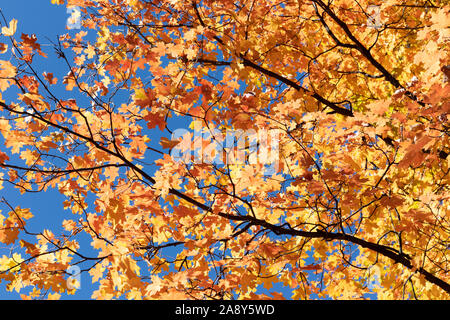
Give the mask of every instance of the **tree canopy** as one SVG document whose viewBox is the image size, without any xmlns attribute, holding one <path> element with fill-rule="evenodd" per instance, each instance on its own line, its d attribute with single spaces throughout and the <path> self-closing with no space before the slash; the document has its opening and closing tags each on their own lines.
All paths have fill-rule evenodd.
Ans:
<svg viewBox="0 0 450 320">
<path fill-rule="evenodd" d="M 78 286 L 69 280 L 69 268 L 76 266 L 96 284 L 92 299 L 323 299 L 448 299 L 450 291 L 449 254 L 450 243 L 449 142 L 449 5 L 447 0 L 284 0 L 66 0 L 51 0 L 56 4 L 74 8 L 71 20 L 79 22 L 81 28 L 63 35 L 46 47 L 35 35 L 15 33 L 21 17 L 3 17 L 0 41 L 0 183 L 15 186 L 21 193 L 59 191 L 66 199 L 56 214 L 65 220 L 53 230 L 32 230 L 26 223 L 41 216 L 18 199 L 2 199 L 0 277 L 10 291 L 25 286 L 24 299 L 60 297 L 63 292 L 74 294 Z M 60 78 L 45 60 L 55 54 L 68 73 Z M 272 288 L 278 282 L 287 290 Z"/>
</svg>

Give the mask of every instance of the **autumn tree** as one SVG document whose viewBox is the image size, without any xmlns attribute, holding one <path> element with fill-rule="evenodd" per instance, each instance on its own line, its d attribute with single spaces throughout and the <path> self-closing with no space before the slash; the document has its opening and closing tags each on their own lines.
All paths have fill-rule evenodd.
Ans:
<svg viewBox="0 0 450 320">
<path fill-rule="evenodd" d="M 91 298 L 164 299 L 230 299 L 309 298 L 448 299 L 450 291 L 448 251 L 450 247 L 449 144 L 449 5 L 447 0 L 390 0 L 386 1 L 348 0 L 213 0 L 51 0 L 59 5 L 77 6 L 82 29 L 61 35 L 46 52 L 37 36 L 15 33 L 19 17 L 4 17 L 0 47 L 1 132 L 0 171 L 3 184 L 12 184 L 21 192 L 60 192 L 66 199 L 57 215 L 65 215 L 62 232 L 29 229 L 27 220 L 40 218 L 18 199 L 3 198 L 0 237 L 4 249 L 0 261 L 0 278 L 11 291 L 21 284 L 31 289 L 22 298 L 40 298 L 46 292 L 57 298 L 62 292 L 76 293 L 76 286 L 67 281 L 70 266 L 79 266 L 98 286 Z M 56 53 L 68 74 L 59 80 L 49 64 L 42 71 L 35 61 Z M 282 294 L 271 286 L 279 282 L 288 289 Z M 91 248 L 80 245 L 80 238 L 88 236 Z M 260 137 L 256 144 L 247 133 L 256 132 Z"/>
</svg>

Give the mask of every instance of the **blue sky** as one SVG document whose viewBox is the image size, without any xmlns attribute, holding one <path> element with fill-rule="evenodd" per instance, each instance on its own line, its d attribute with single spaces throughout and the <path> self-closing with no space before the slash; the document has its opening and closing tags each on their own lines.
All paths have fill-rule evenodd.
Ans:
<svg viewBox="0 0 450 320">
<path fill-rule="evenodd" d="M 56 42 L 57 36 L 69 32 L 74 33 L 78 30 L 67 31 L 66 25 L 69 14 L 64 6 L 59 6 L 52 4 L 50 0 L 18 0 L 10 1 L 2 0 L 0 3 L 0 9 L 8 22 L 13 18 L 18 20 L 16 36 L 20 37 L 21 33 L 30 34 L 36 34 L 43 51 L 48 52 L 48 59 L 42 60 L 36 60 L 37 66 L 41 72 L 46 69 L 50 69 L 55 75 L 60 74 L 65 74 L 67 71 L 61 63 L 56 63 L 56 57 L 50 47 L 51 41 Z M 23 208 L 30 208 L 35 217 L 28 221 L 27 227 L 30 231 L 39 233 L 45 229 L 53 229 L 60 226 L 63 219 L 68 217 L 68 212 L 63 210 L 62 202 L 66 199 L 56 190 L 51 190 L 44 193 L 29 193 L 21 194 L 15 189 L 8 185 L 4 184 L 5 188 L 0 191 L 0 198 L 3 197 L 13 206 L 19 206 Z M 88 286 L 89 282 L 82 276 L 82 287 L 75 296 L 71 296 L 63 295 L 62 298 L 67 299 L 75 298 L 80 299 L 89 298 L 92 290 L 92 286 Z M 4 283 L 0 283 L 0 299 L 20 299 L 19 295 L 16 291 L 10 292 L 6 291 Z M 0 245 L 0 256 L 10 253 Z M 3 92 L 3 99 L 14 99 L 14 96 L 9 96 L 7 92 Z M 5 214 L 8 210 L 3 206 L 0 208 Z"/>
</svg>

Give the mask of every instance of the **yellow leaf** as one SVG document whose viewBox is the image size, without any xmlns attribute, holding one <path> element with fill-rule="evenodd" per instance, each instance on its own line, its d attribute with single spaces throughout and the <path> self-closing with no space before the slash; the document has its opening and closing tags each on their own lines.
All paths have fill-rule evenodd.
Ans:
<svg viewBox="0 0 450 320">
<path fill-rule="evenodd" d="M 51 293 L 50 295 L 49 293 L 48 300 L 59 300 L 61 296 L 60 294 L 56 293 Z"/>
<path fill-rule="evenodd" d="M 18 205 L 15 209 L 16 214 L 18 214 L 21 218 L 25 219 L 29 219 L 33 217 L 33 214 L 31 213 L 29 208 L 20 208 Z"/>
<path fill-rule="evenodd" d="M 13 36 L 15 34 L 17 27 L 17 22 L 19 22 L 15 19 L 12 19 L 9 23 L 9 27 L 3 27 L 2 30 L 2 34 L 5 36 Z"/>
</svg>

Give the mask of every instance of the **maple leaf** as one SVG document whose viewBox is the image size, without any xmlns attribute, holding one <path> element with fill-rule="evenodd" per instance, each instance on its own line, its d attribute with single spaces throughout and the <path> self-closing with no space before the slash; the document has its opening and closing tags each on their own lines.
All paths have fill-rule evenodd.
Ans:
<svg viewBox="0 0 450 320">
<path fill-rule="evenodd" d="M 40 250 L 39 249 L 35 244 L 30 243 L 23 240 L 20 240 L 20 245 L 25 248 L 26 248 L 26 252 L 31 255 L 33 255 L 38 254 Z"/>
<path fill-rule="evenodd" d="M 163 137 L 160 139 L 160 143 L 163 148 L 167 149 L 171 149 L 173 148 L 180 143 L 180 141 L 172 140 L 169 139 L 165 137 Z"/>
<path fill-rule="evenodd" d="M 57 78 L 52 75 L 54 74 L 45 72 L 44 71 L 43 75 L 45 79 L 49 82 L 49 84 L 53 85 L 57 83 Z"/>
<path fill-rule="evenodd" d="M 46 57 L 45 53 L 41 51 L 41 47 L 39 43 L 37 43 L 37 39 L 36 35 L 32 35 L 22 34 L 21 37 L 22 40 L 21 45 L 22 52 L 23 52 L 25 56 L 31 56 L 34 49 L 35 50 L 41 55 L 41 56 Z M 28 61 L 31 61 L 31 58 L 28 58 Z"/>
<path fill-rule="evenodd" d="M 15 77 L 17 69 L 8 61 L 4 61 L 0 60 L 0 91 L 4 91 L 9 87 L 11 83 L 11 79 Z"/>
<path fill-rule="evenodd" d="M 11 57 L 0 60 L 0 170 L 0 181 L 14 185 L 19 193 L 59 191 L 65 199 L 61 204 L 62 225 L 54 224 L 43 230 L 36 230 L 45 213 L 27 209 L 26 197 L 7 192 L 0 203 L 10 214 L 1 217 L 0 239 L 5 253 L 0 260 L 0 277 L 9 290 L 37 289 L 20 296 L 24 298 L 64 298 L 63 293 L 76 294 L 62 271 L 80 264 L 98 286 L 91 296 L 96 299 L 282 299 L 286 296 L 297 298 L 357 299 L 368 296 L 383 299 L 447 299 L 450 291 L 446 254 L 448 193 L 448 114 L 449 110 L 448 5 L 407 5 L 401 0 L 383 1 L 377 9 L 372 1 L 286 1 L 279 5 L 263 0 L 240 6 L 232 1 L 171 1 L 118 0 L 114 1 L 52 0 L 53 4 L 79 5 L 82 29 L 59 37 L 57 61 L 46 55 L 52 47 L 39 45 L 36 36 L 23 34 L 14 44 Z M 2 27 L 2 35 L 12 37 L 17 31 L 17 19 Z M 165 149 L 185 152 L 181 158 L 149 146 L 151 140 Z M 67 69 L 62 81 L 56 80 L 58 60 Z M 8 53 L 8 46 L 0 42 L 0 53 Z M 276 282 L 283 285 L 283 292 L 273 289 Z M 34 212 L 36 224 L 26 225 Z"/>
<path fill-rule="evenodd" d="M 71 71 L 68 75 L 64 76 L 63 83 L 66 84 L 66 90 L 68 91 L 72 91 L 75 86 L 77 86 L 77 84 L 74 76 L 72 72 Z"/>
<path fill-rule="evenodd" d="M 48 300 L 59 300 L 61 297 L 62 296 L 58 293 L 50 293 L 48 296 Z"/>
<path fill-rule="evenodd" d="M 72 220 L 64 220 L 62 224 L 63 228 L 67 231 L 71 231 L 75 230 L 76 226 L 76 222 Z"/>
<path fill-rule="evenodd" d="M 433 141 L 432 137 L 427 136 L 423 136 L 414 143 L 413 143 L 408 147 L 405 155 L 401 161 L 400 162 L 398 167 L 403 168 L 407 166 L 412 165 L 416 166 L 417 165 L 423 160 L 424 156 L 422 149 L 427 148 Z"/>
<path fill-rule="evenodd" d="M 8 160 L 9 160 L 9 156 L 5 153 L 1 151 L 0 152 L 0 164 L 6 163 L 4 162 Z"/>
<path fill-rule="evenodd" d="M 13 19 L 9 22 L 9 26 L 7 27 L 2 27 L 1 31 L 4 36 L 12 36 L 15 34 L 17 27 L 17 23 L 19 22 L 15 19 Z"/>
<path fill-rule="evenodd" d="M 106 176 L 107 176 L 110 181 L 115 181 L 115 180 L 119 175 L 119 168 L 112 166 L 108 166 L 104 171 Z"/>
<path fill-rule="evenodd" d="M 7 44 L 1 43 L 0 44 L 0 54 L 3 54 L 7 52 L 8 46 Z"/>
<path fill-rule="evenodd" d="M 16 215 L 17 215 L 24 219 L 29 219 L 33 217 L 33 215 L 30 211 L 30 209 L 26 208 L 20 208 L 19 206 L 17 207 L 16 207 L 14 211 Z"/>
</svg>

